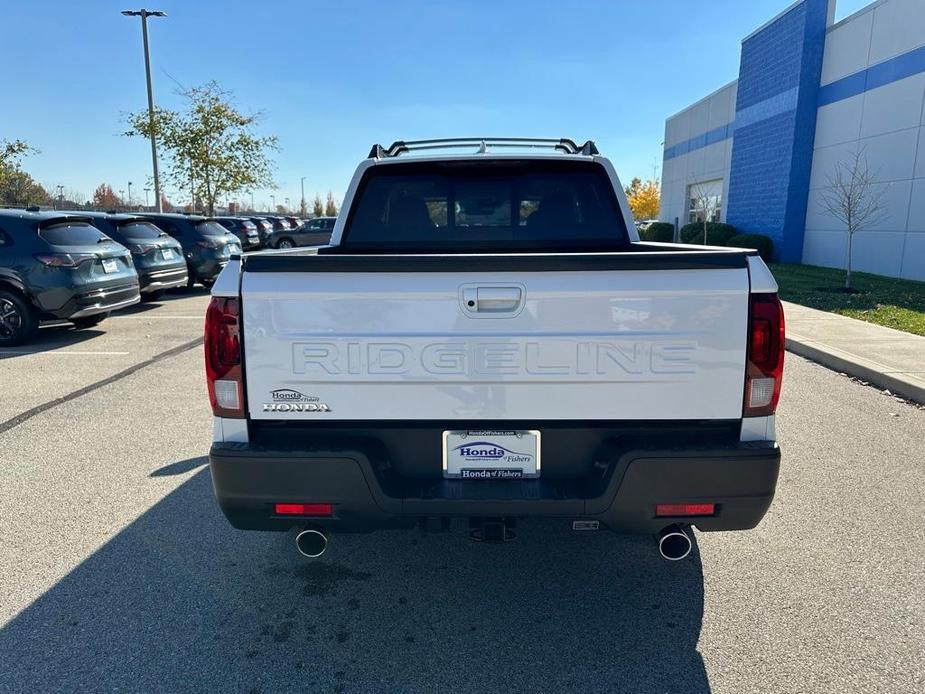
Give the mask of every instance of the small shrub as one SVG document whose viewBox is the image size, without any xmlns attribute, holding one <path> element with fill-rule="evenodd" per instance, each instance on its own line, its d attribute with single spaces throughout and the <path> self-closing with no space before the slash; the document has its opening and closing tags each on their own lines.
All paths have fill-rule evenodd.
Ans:
<svg viewBox="0 0 925 694">
<path fill-rule="evenodd" d="M 725 223 L 707 222 L 707 245 L 722 246 L 726 245 L 729 240 L 739 233 L 734 226 Z M 704 230 L 702 221 L 684 225 L 680 231 L 680 238 L 683 243 L 692 244 L 703 244 Z"/>
<path fill-rule="evenodd" d="M 756 249 L 762 259 L 766 262 L 771 262 L 773 254 L 773 241 L 769 237 L 758 234 L 738 234 L 727 241 L 726 245 L 732 247 Z"/>
<path fill-rule="evenodd" d="M 674 228 L 673 224 L 665 222 L 652 222 L 640 235 L 641 240 L 645 241 L 669 243 L 673 241 L 674 232 Z"/>
</svg>

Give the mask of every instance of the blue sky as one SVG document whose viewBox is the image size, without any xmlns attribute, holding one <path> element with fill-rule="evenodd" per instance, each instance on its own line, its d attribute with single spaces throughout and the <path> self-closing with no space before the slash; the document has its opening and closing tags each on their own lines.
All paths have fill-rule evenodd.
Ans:
<svg viewBox="0 0 925 694">
<path fill-rule="evenodd" d="M 306 176 L 306 198 L 331 190 L 340 198 L 357 163 L 375 142 L 457 135 L 552 136 L 595 139 L 626 181 L 632 176 L 651 177 L 654 165 L 660 166 L 664 118 L 736 77 L 741 38 L 786 7 L 789 0 L 608 0 L 567 4 L 542 0 L 402 2 L 241 2 L 210 0 L 162 0 L 148 8 L 167 11 L 167 19 L 150 19 L 155 100 L 165 107 L 177 106 L 176 85 L 193 86 L 213 79 L 234 92 L 237 104 L 246 112 L 262 111 L 261 132 L 279 136 L 281 150 L 274 155 L 278 190 L 256 192 L 255 202 L 298 202 L 300 177 Z M 151 171 L 147 142 L 123 137 L 125 113 L 146 107 L 140 20 L 120 16 L 121 9 L 138 9 L 129 2 L 93 1 L 6 2 L 3 10 L 4 37 L 3 106 L 0 110 L 0 139 L 23 138 L 42 152 L 23 161 L 25 168 L 50 189 L 59 183 L 88 195 L 103 181 L 118 191 L 131 179 L 137 197 Z M 869 0 L 839 0 L 837 19 L 862 8 Z"/>
</svg>

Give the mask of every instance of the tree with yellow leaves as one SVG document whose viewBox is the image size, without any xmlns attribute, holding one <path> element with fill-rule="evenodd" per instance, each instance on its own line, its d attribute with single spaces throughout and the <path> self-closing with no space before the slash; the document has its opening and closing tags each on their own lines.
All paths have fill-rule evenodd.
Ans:
<svg viewBox="0 0 925 694">
<path fill-rule="evenodd" d="M 634 177 L 631 181 L 629 186 L 625 186 L 625 192 L 633 215 L 635 220 L 644 220 L 657 219 L 660 205 L 660 183 L 658 179 L 649 180 L 644 182 L 639 177 Z"/>
</svg>

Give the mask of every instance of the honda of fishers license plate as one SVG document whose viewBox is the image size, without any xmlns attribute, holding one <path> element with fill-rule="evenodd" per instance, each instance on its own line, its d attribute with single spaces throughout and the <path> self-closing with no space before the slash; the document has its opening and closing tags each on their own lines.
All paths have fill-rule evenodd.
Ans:
<svg viewBox="0 0 925 694">
<path fill-rule="evenodd" d="M 540 432 L 536 430 L 516 431 L 443 431 L 443 477 L 461 479 L 511 479 L 536 478 L 540 476 Z"/>
<path fill-rule="evenodd" d="M 174 256 L 173 254 L 173 250 L 168 248 L 169 249 L 161 249 L 161 256 L 163 260 L 172 260 Z"/>
<path fill-rule="evenodd" d="M 113 273 L 118 271 L 117 261 L 112 259 L 103 259 L 102 262 L 102 266 L 104 273 L 108 274 Z"/>
</svg>

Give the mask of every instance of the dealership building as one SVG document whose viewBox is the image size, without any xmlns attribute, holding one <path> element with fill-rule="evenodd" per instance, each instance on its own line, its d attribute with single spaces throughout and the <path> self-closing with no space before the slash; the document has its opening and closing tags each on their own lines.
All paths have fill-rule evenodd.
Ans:
<svg viewBox="0 0 925 694">
<path fill-rule="evenodd" d="M 853 235 L 852 269 L 925 281 L 925 9 L 925 0 L 878 0 L 835 24 L 835 0 L 799 0 L 742 40 L 739 78 L 666 120 L 663 163 L 661 220 L 682 224 L 707 215 L 735 226 L 743 233 L 757 233 L 772 237 L 778 261 L 844 268 L 848 237 L 844 224 L 828 211 L 825 198 L 836 169 L 848 167 L 856 161 L 874 178 L 869 197 L 879 200 L 879 213 Z"/>
</svg>

